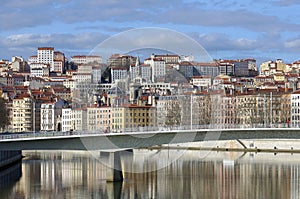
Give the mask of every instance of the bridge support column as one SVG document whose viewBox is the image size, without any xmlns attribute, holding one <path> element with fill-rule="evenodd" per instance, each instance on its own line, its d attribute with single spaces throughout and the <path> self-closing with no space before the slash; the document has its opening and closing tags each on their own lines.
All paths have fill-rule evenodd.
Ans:
<svg viewBox="0 0 300 199">
<path fill-rule="evenodd" d="M 123 176 L 121 164 L 120 151 L 116 151 L 118 152 L 109 152 L 108 157 L 107 174 L 107 182 L 112 182 L 123 181 Z"/>
<path fill-rule="evenodd" d="M 107 186 L 107 195 L 108 199 L 114 199 L 121 198 L 122 188 L 123 182 L 108 182 L 106 186 Z"/>
</svg>

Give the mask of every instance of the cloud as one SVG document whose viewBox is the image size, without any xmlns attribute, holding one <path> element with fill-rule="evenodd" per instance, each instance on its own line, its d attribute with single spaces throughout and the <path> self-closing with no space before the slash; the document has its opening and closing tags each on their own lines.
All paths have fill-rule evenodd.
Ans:
<svg viewBox="0 0 300 199">
<path fill-rule="evenodd" d="M 197 8 L 187 7 L 186 8 L 170 10 L 156 17 L 156 20 L 165 23 L 170 23 L 195 25 L 199 26 L 216 27 L 222 27 L 224 28 L 229 27 L 242 28 L 253 31 L 258 32 L 268 32 L 291 31 L 300 31 L 300 25 L 291 24 L 284 22 L 280 21 L 277 16 L 271 16 L 249 11 L 245 10 L 236 10 L 232 11 L 228 10 L 205 10 Z"/>
<path fill-rule="evenodd" d="M 280 0 L 275 2 L 277 5 L 284 6 L 299 5 L 300 3 L 298 0 Z"/>
<path fill-rule="evenodd" d="M 43 0 L 39 1 L 33 0 L 24 1 L 12 0 L 5 0 L 1 1 L 0 12 L 1 32 L 9 30 L 14 30 L 26 27 L 34 27 L 42 25 L 50 25 L 53 20 L 55 15 L 54 14 L 51 0 Z"/>
<path fill-rule="evenodd" d="M 122 32 L 111 37 L 104 41 L 93 50 L 101 54 L 105 61 L 105 59 L 114 53 L 119 53 L 123 54 L 140 49 L 154 49 L 165 50 L 176 54 L 183 55 L 188 55 L 193 54 L 196 60 L 205 60 L 209 61 L 211 58 L 199 43 L 189 36 L 173 30 L 160 28 L 147 27 L 149 28 L 139 28 L 126 31 Z"/>
<path fill-rule="evenodd" d="M 140 0 L 123 1 L 117 0 L 107 1 L 91 0 L 87 1 L 55 0 L 43 0 L 39 1 L 33 0 L 24 1 L 12 0 L 4 0 L 0 9 L 0 22 L 10 22 L 8 23 L 2 23 L 1 31 L 14 30 L 31 27 L 38 27 L 42 25 L 50 25 L 56 22 L 59 22 L 66 25 L 75 23 L 77 27 L 95 28 L 95 24 L 89 25 L 83 24 L 87 22 L 90 23 L 95 22 L 108 24 L 114 22 L 111 26 L 131 26 L 136 27 L 136 24 L 144 24 L 146 23 L 157 26 L 162 26 L 165 24 L 202 26 L 211 27 L 236 27 L 258 32 L 300 31 L 300 25 L 288 23 L 283 20 L 280 20 L 280 16 L 274 14 L 270 15 L 259 13 L 259 9 L 250 11 L 249 6 L 237 1 L 220 1 L 218 0 L 208 3 L 204 1 L 188 1 L 176 0 L 171 3 L 167 1 L 151 0 L 138 1 Z M 289 4 L 297 2 L 290 0 L 282 0 L 278 2 Z M 254 6 L 266 6 L 266 3 L 258 3 Z"/>
<path fill-rule="evenodd" d="M 18 34 L 0 38 L 0 52 L 5 52 L 5 54 L 2 53 L 0 56 L 2 57 L 9 58 L 17 55 L 27 57 L 31 55 L 36 53 L 37 47 L 46 46 L 53 46 L 57 50 L 63 51 L 67 55 L 85 52 L 86 54 L 96 46 L 100 42 L 109 36 L 99 33 L 80 33 L 78 34 Z"/>
<path fill-rule="evenodd" d="M 293 38 L 295 39 L 290 39 L 285 42 L 284 45 L 285 48 L 291 50 L 289 51 L 294 51 L 299 52 L 300 48 L 300 38 Z"/>
<path fill-rule="evenodd" d="M 210 33 L 202 34 L 192 33 L 192 37 L 196 39 L 212 56 L 224 59 L 232 59 L 247 58 L 251 57 L 256 58 L 260 60 L 266 60 L 270 59 L 283 58 L 285 57 L 291 60 L 295 60 L 298 55 L 294 54 L 296 53 L 286 54 L 283 52 L 288 50 L 284 45 L 284 41 L 280 34 L 271 34 L 263 33 L 252 39 L 244 37 L 236 37 L 222 33 Z M 300 39 L 299 41 L 299 48 L 300 46 Z M 293 59 L 290 57 L 294 57 Z"/>
<path fill-rule="evenodd" d="M 229 51 L 234 51 L 238 50 L 239 51 L 251 50 L 255 50 L 261 45 L 259 45 L 257 40 L 255 39 L 241 38 L 230 38 L 230 36 L 225 34 L 217 33 L 211 33 L 207 34 L 200 34 L 196 40 L 208 50 L 206 51 L 226 51 L 231 50 Z"/>
</svg>

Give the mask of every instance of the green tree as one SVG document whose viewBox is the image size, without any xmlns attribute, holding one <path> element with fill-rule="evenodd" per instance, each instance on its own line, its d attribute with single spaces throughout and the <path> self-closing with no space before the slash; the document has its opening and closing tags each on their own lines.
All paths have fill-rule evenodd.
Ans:
<svg viewBox="0 0 300 199">
<path fill-rule="evenodd" d="M 6 106 L 5 100 L 2 98 L 0 98 L 0 130 L 4 131 L 3 130 L 9 125 L 9 113 Z"/>
</svg>

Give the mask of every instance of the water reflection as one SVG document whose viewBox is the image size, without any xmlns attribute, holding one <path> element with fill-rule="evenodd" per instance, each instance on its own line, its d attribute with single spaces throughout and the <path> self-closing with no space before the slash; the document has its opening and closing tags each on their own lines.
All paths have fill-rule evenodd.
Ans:
<svg viewBox="0 0 300 199">
<path fill-rule="evenodd" d="M 0 198 L 4 198 L 8 197 L 8 193 L 12 192 L 12 188 L 18 181 L 22 175 L 21 164 L 21 162 L 18 162 L 8 168 L 2 169 L 0 172 Z"/>
<path fill-rule="evenodd" d="M 18 183 L 8 183 L 4 180 L 8 187 L 4 188 L 0 186 L 0 198 L 116 198 L 198 198 L 213 199 L 217 198 L 224 199 L 236 198 L 243 199 L 262 198 L 267 199 L 300 198 L 300 164 L 296 161 L 300 156 L 296 154 L 248 154 L 244 155 L 239 153 L 219 153 L 213 152 L 204 159 L 197 158 L 196 152 L 188 152 L 167 167 L 155 170 L 173 158 L 169 157 L 177 151 L 141 151 L 135 150 L 133 155 L 128 153 L 122 155 L 123 168 L 126 166 L 125 181 L 117 183 L 106 183 L 106 167 L 100 162 L 105 162 L 106 157 L 95 158 L 84 152 L 32 152 L 27 154 L 22 164 L 22 170 L 12 169 L 12 174 L 23 173 L 22 177 L 11 181 Z"/>
</svg>

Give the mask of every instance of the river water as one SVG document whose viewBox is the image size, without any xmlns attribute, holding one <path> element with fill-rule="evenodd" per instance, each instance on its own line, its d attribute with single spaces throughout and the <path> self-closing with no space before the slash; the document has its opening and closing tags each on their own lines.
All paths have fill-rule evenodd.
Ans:
<svg viewBox="0 0 300 199">
<path fill-rule="evenodd" d="M 106 175 L 108 167 L 106 165 L 107 155 L 99 152 L 65 151 L 32 151 L 24 152 L 25 157 L 22 162 L 0 173 L 0 198 L 44 199 L 100 198 L 185 198 L 224 199 L 251 199 L 255 198 L 268 199 L 295 199 L 300 198 L 300 154 L 251 153 L 223 152 L 208 152 L 173 150 L 135 150 L 132 152 L 125 152 L 120 155 L 125 178 L 123 182 L 106 182 Z"/>
</svg>

